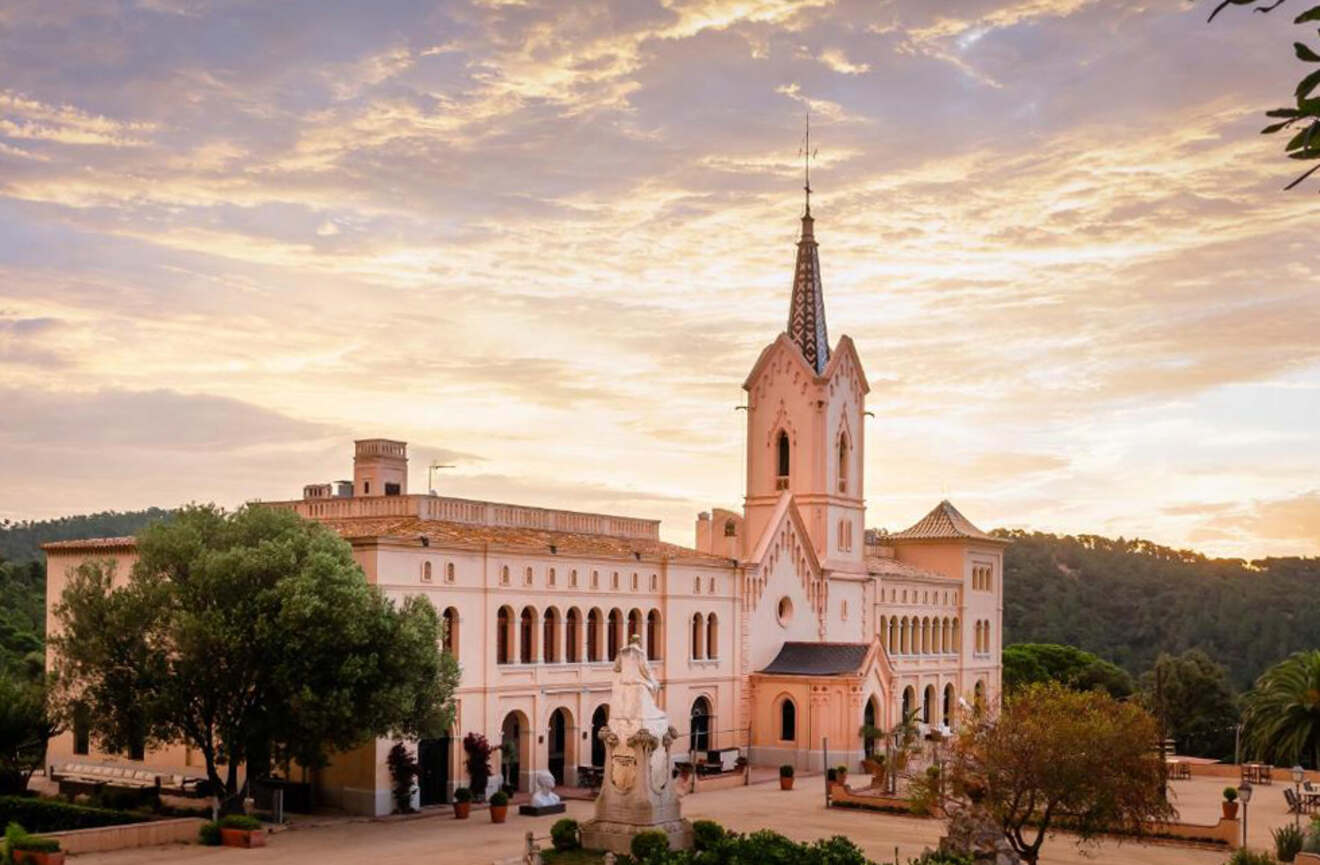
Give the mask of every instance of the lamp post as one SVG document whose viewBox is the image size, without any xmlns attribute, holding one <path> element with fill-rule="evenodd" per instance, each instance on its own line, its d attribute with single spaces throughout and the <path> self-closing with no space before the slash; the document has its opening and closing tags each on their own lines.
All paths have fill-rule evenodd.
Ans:
<svg viewBox="0 0 1320 865">
<path fill-rule="evenodd" d="M 1301 785 L 1305 775 L 1303 768 L 1299 765 L 1295 765 L 1291 770 L 1291 775 L 1295 785 L 1295 826 L 1300 829 L 1300 815 L 1302 810 L 1301 803 Z"/>
<path fill-rule="evenodd" d="M 1243 782 L 1238 788 L 1239 799 L 1242 804 L 1242 810 L 1243 814 L 1242 823 L 1242 847 L 1247 848 L 1248 806 L 1252 795 L 1253 789 L 1250 782 Z"/>
</svg>

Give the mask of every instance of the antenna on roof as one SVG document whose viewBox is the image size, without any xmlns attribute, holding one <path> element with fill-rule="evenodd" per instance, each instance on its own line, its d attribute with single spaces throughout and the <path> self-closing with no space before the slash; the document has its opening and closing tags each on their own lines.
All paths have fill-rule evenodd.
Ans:
<svg viewBox="0 0 1320 865">
<path fill-rule="evenodd" d="M 433 496 L 437 495 L 433 478 L 434 471 L 441 469 L 454 468 L 455 466 L 451 464 L 443 464 L 438 461 L 432 461 L 428 467 L 428 488 L 429 494 Z"/>
<path fill-rule="evenodd" d="M 810 138 L 810 111 L 808 106 L 806 110 L 804 143 L 798 152 L 804 160 L 805 215 L 810 217 L 810 197 L 812 190 L 810 184 L 810 160 L 817 156 L 818 150 L 811 149 Z"/>
</svg>

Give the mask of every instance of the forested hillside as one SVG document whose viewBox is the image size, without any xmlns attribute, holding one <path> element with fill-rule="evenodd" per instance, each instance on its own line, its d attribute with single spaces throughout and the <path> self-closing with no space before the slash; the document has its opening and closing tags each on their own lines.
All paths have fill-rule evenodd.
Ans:
<svg viewBox="0 0 1320 865">
<path fill-rule="evenodd" d="M 158 508 L 151 508 L 146 510 L 122 512 L 111 511 L 87 515 L 72 516 L 49 520 L 16 522 L 0 521 L 0 561 L 23 562 L 41 558 L 40 545 L 47 542 L 97 537 L 113 537 L 133 535 L 147 523 L 167 516 L 171 512 Z"/>
<path fill-rule="evenodd" d="M 1076 646 L 1112 661 L 1136 676 L 1150 668 L 1159 652 L 1177 653 L 1197 647 L 1228 668 L 1235 686 L 1245 688 L 1271 664 L 1298 650 L 1320 648 L 1320 558 L 1269 558 L 1252 561 L 1213 559 L 1187 551 L 1178 551 L 1139 540 L 1110 539 L 1088 535 L 1077 537 L 1017 531 L 998 533 L 1015 540 L 1005 553 L 1005 643 L 1057 643 Z"/>
<path fill-rule="evenodd" d="M 45 617 L 45 560 L 39 545 L 51 541 L 95 537 L 133 535 L 149 522 L 167 516 L 169 512 L 157 507 L 142 511 L 102 513 L 31 522 L 0 522 L 0 673 L 11 671 L 25 678 L 35 676 L 43 669 Z"/>
</svg>

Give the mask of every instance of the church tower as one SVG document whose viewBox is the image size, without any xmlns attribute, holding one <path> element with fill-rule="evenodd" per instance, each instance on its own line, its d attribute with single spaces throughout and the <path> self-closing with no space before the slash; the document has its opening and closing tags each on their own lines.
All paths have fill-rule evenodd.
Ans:
<svg viewBox="0 0 1320 865">
<path fill-rule="evenodd" d="M 826 569 L 855 573 L 863 571 L 864 538 L 863 459 L 865 396 L 870 389 L 851 339 L 844 335 L 832 352 L 828 342 L 818 250 L 809 200 L 801 222 L 787 328 L 762 352 L 743 386 L 748 393 L 744 556 L 752 553 L 787 493 L 798 508 L 819 558 Z"/>
</svg>

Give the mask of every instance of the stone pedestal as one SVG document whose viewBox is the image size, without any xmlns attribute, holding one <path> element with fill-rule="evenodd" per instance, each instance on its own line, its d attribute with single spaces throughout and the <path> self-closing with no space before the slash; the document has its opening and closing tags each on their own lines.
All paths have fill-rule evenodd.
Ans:
<svg viewBox="0 0 1320 865">
<path fill-rule="evenodd" d="M 637 637 L 618 654 L 611 696 L 609 724 L 599 732 L 605 747 L 605 765 L 595 818 L 580 826 L 582 844 L 585 848 L 629 854 L 632 838 L 643 831 L 662 831 L 668 835 L 671 849 L 690 849 L 692 842 L 691 824 L 681 817 L 679 798 L 671 775 L 670 746 L 678 735 L 654 701 L 658 687 Z"/>
<path fill-rule="evenodd" d="M 519 815 L 542 816 L 553 814 L 562 813 L 566 812 L 566 805 L 561 802 L 553 804 L 545 805 L 540 805 L 526 804 L 519 806 Z"/>
<path fill-rule="evenodd" d="M 961 809 L 950 815 L 947 834 L 939 842 L 939 852 L 969 856 L 976 865 L 1021 865 L 1021 859 L 1013 850 L 1004 836 L 1002 830 L 988 811 L 981 807 L 974 806 Z"/>
</svg>

